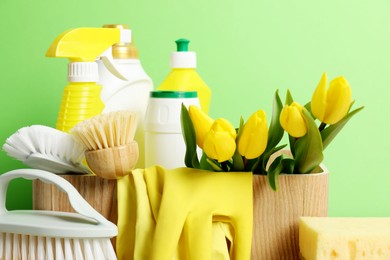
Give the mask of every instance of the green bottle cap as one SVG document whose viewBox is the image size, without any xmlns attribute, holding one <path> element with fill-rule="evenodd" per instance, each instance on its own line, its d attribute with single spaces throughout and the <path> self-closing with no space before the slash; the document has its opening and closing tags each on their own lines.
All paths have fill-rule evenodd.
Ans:
<svg viewBox="0 0 390 260">
<path fill-rule="evenodd" d="M 198 96 L 196 91 L 151 91 L 150 93 L 150 97 L 153 98 L 197 98 L 197 96 Z"/>
<path fill-rule="evenodd" d="M 186 39 L 179 39 L 175 41 L 177 45 L 177 51 L 180 52 L 187 52 L 188 50 L 188 46 L 190 41 Z"/>
</svg>

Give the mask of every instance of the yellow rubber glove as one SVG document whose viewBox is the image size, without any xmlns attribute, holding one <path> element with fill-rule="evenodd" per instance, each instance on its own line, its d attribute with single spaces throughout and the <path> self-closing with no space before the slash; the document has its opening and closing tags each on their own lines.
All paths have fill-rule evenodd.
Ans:
<svg viewBox="0 0 390 260">
<path fill-rule="evenodd" d="M 172 232 L 167 226 L 168 230 L 163 238 L 153 237 L 156 226 L 156 221 L 158 217 L 163 193 L 165 176 L 169 171 L 159 167 L 152 167 L 146 170 L 140 169 L 134 170 L 130 175 L 118 180 L 118 227 L 119 233 L 117 239 L 117 253 L 118 259 L 128 260 L 135 259 L 151 259 L 152 250 L 152 245 L 163 243 L 166 236 L 170 236 Z M 211 245 L 206 243 L 206 250 L 212 255 L 211 259 L 216 260 L 226 260 L 230 259 L 226 241 L 228 239 L 233 250 L 234 246 L 234 229 L 230 220 L 225 217 L 215 216 L 212 220 L 212 231 L 206 236 L 212 239 Z M 250 193 L 250 197 L 239 203 L 249 205 L 247 213 L 249 217 L 247 222 L 252 226 L 252 189 L 251 174 L 249 179 L 246 173 L 238 173 L 237 175 L 243 174 L 241 182 L 237 182 L 233 181 L 234 186 L 242 186 L 239 188 L 224 188 L 234 193 L 238 190 L 240 190 L 238 197 L 242 196 L 242 190 L 245 190 L 244 194 Z M 189 243 L 193 243 L 188 240 L 188 231 L 182 233 L 178 241 L 172 246 L 173 250 L 173 256 L 168 260 L 180 260 L 191 259 L 188 253 L 191 247 L 187 247 Z M 180 176 L 187 173 L 187 169 L 178 169 L 172 171 L 178 171 Z M 179 179 L 177 185 L 189 184 L 188 180 L 181 184 Z M 250 232 L 248 242 L 250 252 L 251 232 Z M 188 221 L 187 225 L 190 229 L 194 224 Z M 208 190 L 210 186 L 205 183 L 201 183 L 202 187 L 204 184 Z M 223 181 L 216 186 L 227 184 Z M 204 259 L 194 255 L 195 259 Z M 229 197 L 224 197 L 223 202 L 226 199 L 230 200 Z M 217 174 L 210 172 L 203 172 L 209 174 Z M 195 195 L 191 200 L 197 200 Z M 172 200 L 173 206 L 174 208 L 176 203 Z M 177 209 L 170 214 L 176 214 Z M 156 259 L 163 259 L 159 255 Z M 179 225 L 178 230 L 184 227 Z M 205 204 L 208 208 L 213 206 Z M 195 230 L 193 235 L 197 234 L 197 230 Z M 162 246 L 163 250 L 168 250 Z M 146 178 L 150 181 L 145 182 Z M 191 192 L 192 187 L 188 188 Z M 197 170 L 192 170 L 188 170 L 197 172 Z M 207 226 L 211 225 L 207 222 Z M 229 180 L 229 185 L 232 184 Z M 202 238 L 196 240 L 202 240 Z"/>
<path fill-rule="evenodd" d="M 230 258 L 238 260 L 245 260 L 250 259 L 252 236 L 253 210 L 252 197 L 252 173 L 212 172 L 186 168 L 168 170 L 158 166 L 145 169 L 145 175 L 146 185 L 153 214 L 156 224 L 152 245 L 150 259 L 171 260 L 182 234 L 185 245 L 186 259 L 203 260 L 211 259 L 212 231 L 212 222 L 218 222 L 228 223 L 234 228 L 233 243 L 230 253 Z"/>
<path fill-rule="evenodd" d="M 118 221 L 117 223 L 118 229 L 118 234 L 116 242 L 116 249 L 118 260 L 147 259 L 149 258 L 150 251 L 155 225 L 155 221 L 153 218 L 146 187 L 146 184 L 144 180 L 144 169 L 136 169 L 129 175 L 117 180 Z"/>
</svg>

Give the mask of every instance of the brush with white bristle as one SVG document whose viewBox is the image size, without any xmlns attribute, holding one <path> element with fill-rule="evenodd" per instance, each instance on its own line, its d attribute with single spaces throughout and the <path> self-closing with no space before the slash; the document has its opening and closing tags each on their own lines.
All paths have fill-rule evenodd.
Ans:
<svg viewBox="0 0 390 260">
<path fill-rule="evenodd" d="M 88 165 L 95 174 L 103 178 L 110 179 L 117 179 L 130 173 L 137 161 L 139 153 L 138 149 L 138 145 L 134 138 L 137 126 L 137 114 L 129 111 L 116 111 L 105 114 L 102 114 L 82 122 L 77 125 L 71 130 L 71 134 L 86 147 L 85 155 Z"/>
<path fill-rule="evenodd" d="M 82 145 L 74 141 L 71 135 L 56 129 L 42 125 L 33 125 L 31 126 L 23 127 L 21 128 L 7 139 L 2 148 L 10 156 L 33 168 L 50 171 L 58 174 L 71 173 L 91 173 L 82 163 L 84 156 L 85 149 Z"/>
<path fill-rule="evenodd" d="M 112 245 L 109 239 L 118 235 L 118 230 L 115 224 L 107 220 L 90 205 L 87 202 L 71 184 L 63 178 L 50 172 L 34 169 L 18 169 L 0 175 L 0 259 L 4 260 L 15 259 L 47 259 L 66 260 L 70 259 L 99 260 L 105 259 L 113 260 L 117 259 Z M 13 179 L 24 178 L 30 180 L 38 179 L 47 183 L 52 184 L 65 193 L 74 212 L 64 212 L 40 210 L 16 210 L 8 211 L 5 205 L 8 185 Z"/>
</svg>

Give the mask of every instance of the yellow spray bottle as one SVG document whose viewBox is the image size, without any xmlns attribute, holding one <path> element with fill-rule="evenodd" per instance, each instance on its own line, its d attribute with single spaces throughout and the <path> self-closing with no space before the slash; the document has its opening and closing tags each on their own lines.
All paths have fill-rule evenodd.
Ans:
<svg viewBox="0 0 390 260">
<path fill-rule="evenodd" d="M 109 71 L 118 78 L 125 80 L 125 77 L 113 66 L 111 46 L 119 42 L 131 43 L 131 32 L 129 29 L 111 28 L 78 28 L 65 31 L 57 37 L 48 50 L 46 54 L 47 57 L 56 57 L 67 58 L 71 61 L 68 66 L 68 78 L 69 84 L 65 88 L 57 120 L 56 128 L 63 131 L 67 132 L 78 123 L 101 113 L 104 109 L 104 105 L 100 98 L 100 95 L 102 87 L 96 83 L 99 79 L 97 59 L 99 59 L 103 61 Z"/>
</svg>

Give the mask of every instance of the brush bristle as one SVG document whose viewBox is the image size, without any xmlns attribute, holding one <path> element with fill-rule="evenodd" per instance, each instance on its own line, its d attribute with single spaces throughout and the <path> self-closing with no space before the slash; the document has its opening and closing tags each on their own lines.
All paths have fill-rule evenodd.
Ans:
<svg viewBox="0 0 390 260">
<path fill-rule="evenodd" d="M 81 163 L 84 157 L 85 150 L 83 146 L 77 143 L 73 140 L 72 136 L 67 133 L 58 130 L 44 125 L 33 125 L 21 128 L 7 139 L 2 148 L 10 156 L 18 160 L 23 161 L 27 159 L 33 153 L 41 154 L 69 162 L 75 164 Z"/>
<path fill-rule="evenodd" d="M 54 259 L 58 260 L 71 259 L 82 259 L 86 260 L 103 259 L 116 259 L 116 255 L 109 238 L 80 239 L 74 238 L 61 238 L 41 237 L 7 233 L 0 233 L 0 259 L 34 259 L 38 260 L 43 259 Z"/>
<path fill-rule="evenodd" d="M 137 126 L 137 117 L 136 113 L 129 111 L 117 111 L 104 114 L 102 114 L 82 122 L 77 125 L 71 130 L 71 134 L 85 146 L 88 151 L 97 150 L 119 146 L 130 143 L 134 138 Z"/>
</svg>

